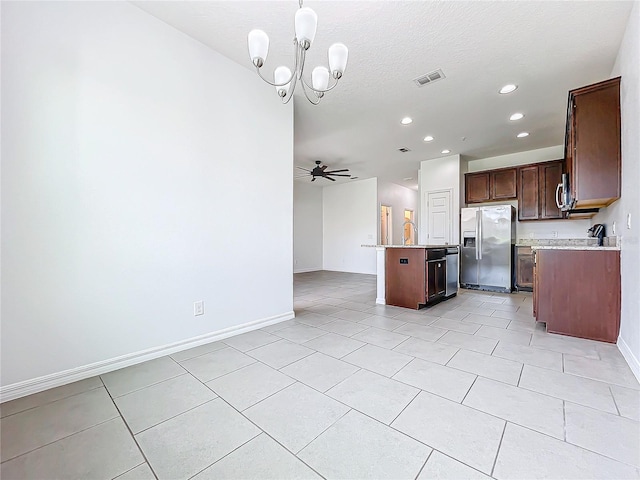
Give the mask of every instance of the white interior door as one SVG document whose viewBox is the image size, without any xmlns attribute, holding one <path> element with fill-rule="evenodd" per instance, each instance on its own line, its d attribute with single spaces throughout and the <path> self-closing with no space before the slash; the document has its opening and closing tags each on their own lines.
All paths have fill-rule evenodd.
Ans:
<svg viewBox="0 0 640 480">
<path fill-rule="evenodd" d="M 452 202 L 452 191 L 450 190 L 443 190 L 427 192 L 426 197 L 426 206 L 428 227 L 427 236 L 427 244 L 432 245 L 442 245 L 451 243 L 453 229 L 451 208 Z"/>
</svg>

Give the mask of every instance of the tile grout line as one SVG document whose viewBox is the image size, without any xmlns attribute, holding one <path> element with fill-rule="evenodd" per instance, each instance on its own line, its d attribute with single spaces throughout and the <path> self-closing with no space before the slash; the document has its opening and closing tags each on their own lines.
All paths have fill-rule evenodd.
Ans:
<svg viewBox="0 0 640 480">
<path fill-rule="evenodd" d="M 523 363 L 521 368 L 520 373 L 516 386 L 521 388 L 523 387 L 520 387 L 520 383 L 522 376 L 525 364 Z"/>
<path fill-rule="evenodd" d="M 68 435 L 47 443 L 15 456 L 4 460 L 1 463 L 3 464 L 7 462 L 11 461 L 23 456 L 34 452 L 48 446 L 71 437 L 75 435 L 86 431 L 109 422 L 119 418 L 121 418 L 117 416 L 113 417 L 86 428 L 84 428 Z"/>
<path fill-rule="evenodd" d="M 509 422 L 505 421 L 505 424 L 504 424 L 502 433 L 496 453 L 490 474 L 489 474 L 492 478 L 493 476 L 497 461 L 497 459 L 499 455 L 503 440 L 506 429 L 507 423 Z"/>
<path fill-rule="evenodd" d="M 469 387 L 467 391 L 462 399 L 459 403 L 461 405 L 462 405 L 469 406 L 463 403 L 473 387 L 479 377 L 479 375 L 476 375 L 476 377 L 472 383 Z"/>
<path fill-rule="evenodd" d="M 432 448 L 431 451 L 425 460 L 423 464 L 414 478 L 414 480 L 417 480 L 420 475 L 424 469 L 427 463 L 435 450 L 435 449 Z"/>
<path fill-rule="evenodd" d="M 613 400 L 613 402 L 617 412 L 618 412 L 618 415 L 622 417 L 621 413 L 616 401 L 615 396 L 611 387 L 613 385 L 609 384 L 608 387 L 610 393 Z"/>
<path fill-rule="evenodd" d="M 0 417 L 0 420 L 4 420 L 9 418 L 15 415 L 23 413 L 48 405 L 55 403 L 59 401 L 74 397 L 100 388 L 105 388 L 103 383 L 101 381 L 101 385 L 79 392 L 75 393 L 53 400 L 37 405 Z M 28 396 L 22 397 L 3 403 L 6 403 L 28 397 Z M 39 392 L 32 395 L 36 395 L 43 392 Z M 61 386 L 66 386 L 65 384 Z M 47 390 L 42 391 L 46 392 Z"/>
<path fill-rule="evenodd" d="M 218 395 L 216 399 L 212 399 L 211 401 L 218 399 L 218 398 L 226 404 L 254 426 L 261 432 L 265 434 L 271 438 L 288 451 L 292 453 L 297 458 L 315 472 L 323 478 L 325 478 L 317 472 L 310 466 L 298 458 L 296 454 L 292 452 L 270 435 L 258 425 L 228 402 L 224 398 L 220 396 L 210 387 L 200 380 L 194 376 L 189 372 L 194 378 L 207 388 L 217 395 Z M 246 410 L 260 403 L 270 397 L 293 385 L 298 382 L 296 379 L 292 379 L 295 381 L 291 384 L 286 386 L 274 393 L 250 406 L 245 409 Z M 227 456 L 231 453 L 260 435 L 260 433 L 253 437 L 238 447 L 206 467 L 202 471 L 210 467 Z M 197 472 L 194 476 L 197 474 L 201 472 Z"/>
<path fill-rule="evenodd" d="M 156 473 L 141 447 L 138 442 L 130 427 L 119 408 L 115 401 L 113 397 L 105 385 L 105 389 L 115 408 L 120 418 L 124 424 L 131 437 L 143 458 L 145 462 L 146 462 L 155 478 L 158 479 L 158 477 Z M 101 376 L 99 377 L 104 386 L 104 382 Z"/>
<path fill-rule="evenodd" d="M 564 400 L 562 401 L 563 419 L 563 441 L 568 443 L 567 441 L 567 437 L 566 410 L 566 401 Z"/>
</svg>

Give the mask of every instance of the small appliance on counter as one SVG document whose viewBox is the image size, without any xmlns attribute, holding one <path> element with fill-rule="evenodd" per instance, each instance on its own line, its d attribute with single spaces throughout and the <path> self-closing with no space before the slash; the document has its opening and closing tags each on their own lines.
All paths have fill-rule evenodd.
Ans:
<svg viewBox="0 0 640 480">
<path fill-rule="evenodd" d="M 605 226 L 602 224 L 595 224 L 590 228 L 589 228 L 587 232 L 589 237 L 597 238 L 598 240 L 597 246 L 603 246 L 603 239 L 605 235 Z"/>
</svg>

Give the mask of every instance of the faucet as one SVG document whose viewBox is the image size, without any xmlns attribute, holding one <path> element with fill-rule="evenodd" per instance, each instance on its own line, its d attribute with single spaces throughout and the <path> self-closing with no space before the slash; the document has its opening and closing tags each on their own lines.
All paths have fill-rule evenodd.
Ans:
<svg viewBox="0 0 640 480">
<path fill-rule="evenodd" d="M 407 239 L 405 238 L 404 229 L 405 225 L 409 224 L 412 225 L 414 232 L 414 238 L 417 243 L 418 233 L 417 228 L 414 222 L 408 220 L 403 223 L 402 228 L 402 246 L 406 245 L 406 241 Z"/>
</svg>

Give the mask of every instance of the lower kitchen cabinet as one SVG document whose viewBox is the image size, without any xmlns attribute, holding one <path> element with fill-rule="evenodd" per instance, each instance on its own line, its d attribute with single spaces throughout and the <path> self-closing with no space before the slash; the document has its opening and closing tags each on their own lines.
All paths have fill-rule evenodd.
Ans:
<svg viewBox="0 0 640 480">
<path fill-rule="evenodd" d="M 418 309 L 426 304 L 441 300 L 445 296 L 446 288 L 446 265 L 445 250 L 441 249 L 421 248 L 387 248 L 385 252 L 385 304 L 414 309 Z"/>
<path fill-rule="evenodd" d="M 546 323 L 547 332 L 567 335 L 613 343 L 617 341 L 619 331 L 621 302 L 620 265 L 620 252 L 615 250 L 580 250 L 536 249 L 534 255 L 534 314 L 537 321 Z"/>
<path fill-rule="evenodd" d="M 516 266 L 515 285 L 518 291 L 533 291 L 533 268 L 534 264 L 533 259 L 533 253 L 531 247 L 525 246 L 518 246 L 516 249 Z"/>
</svg>

